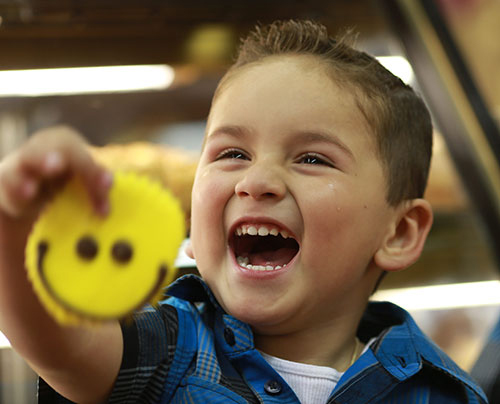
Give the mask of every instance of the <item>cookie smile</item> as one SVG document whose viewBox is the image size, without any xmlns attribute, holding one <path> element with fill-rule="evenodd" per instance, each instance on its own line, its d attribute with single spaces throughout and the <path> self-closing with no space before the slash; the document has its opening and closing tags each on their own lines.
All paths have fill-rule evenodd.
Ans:
<svg viewBox="0 0 500 404">
<path fill-rule="evenodd" d="M 294 239 L 288 231 L 273 224 L 239 224 L 235 229 L 229 240 L 229 244 L 233 252 L 239 266 L 247 270 L 258 271 L 273 271 L 283 269 L 293 259 L 300 249 L 298 242 Z"/>
<path fill-rule="evenodd" d="M 91 319 L 100 320 L 104 320 L 116 318 L 116 314 L 108 315 L 100 315 L 93 313 L 87 312 L 79 308 L 74 306 L 59 296 L 57 292 L 53 288 L 48 281 L 45 275 L 44 266 L 44 260 L 49 248 L 49 244 L 45 241 L 41 241 L 38 245 L 37 268 L 40 279 L 47 293 L 58 303 L 67 310 L 74 313 Z M 139 309 L 149 302 L 161 288 L 164 280 L 168 274 L 168 268 L 166 264 L 160 264 L 158 271 L 158 276 L 153 286 L 146 294 L 139 304 L 130 307 L 123 310 L 123 318 L 125 318 L 128 313 Z"/>
</svg>

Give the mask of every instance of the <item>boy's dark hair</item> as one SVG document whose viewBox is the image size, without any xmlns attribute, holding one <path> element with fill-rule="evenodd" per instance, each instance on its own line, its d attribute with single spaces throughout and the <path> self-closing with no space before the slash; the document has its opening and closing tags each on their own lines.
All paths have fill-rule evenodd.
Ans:
<svg viewBox="0 0 500 404">
<path fill-rule="evenodd" d="M 284 55 L 313 55 L 323 61 L 336 84 L 347 88 L 355 94 L 355 99 L 359 108 L 375 135 L 378 154 L 384 168 L 388 185 L 386 196 L 388 203 L 394 206 L 405 200 L 422 197 L 426 186 L 432 150 L 432 125 L 430 115 L 424 103 L 411 87 L 405 84 L 385 68 L 373 57 L 352 47 L 352 35 L 348 34 L 338 38 L 330 38 L 325 27 L 315 21 L 276 21 L 268 26 L 259 26 L 242 41 L 237 59 L 222 80 L 215 94 L 214 100 L 229 78 L 243 66 L 259 63 L 268 57 Z"/>
</svg>

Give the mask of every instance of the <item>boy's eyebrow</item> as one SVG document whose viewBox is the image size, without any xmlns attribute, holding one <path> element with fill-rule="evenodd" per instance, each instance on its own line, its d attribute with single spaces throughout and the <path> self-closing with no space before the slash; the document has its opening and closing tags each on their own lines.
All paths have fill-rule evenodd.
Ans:
<svg viewBox="0 0 500 404">
<path fill-rule="evenodd" d="M 222 126 L 215 129 L 214 131 L 210 132 L 207 131 L 204 137 L 203 138 L 201 149 L 203 151 L 208 141 L 215 136 L 216 137 L 224 134 L 228 134 L 233 136 L 238 137 L 242 136 L 245 131 L 242 127 L 230 125 L 226 125 L 228 126 Z"/>
<path fill-rule="evenodd" d="M 226 126 L 222 126 L 217 128 L 213 131 L 209 133 L 208 132 L 207 139 L 212 137 L 215 136 L 219 136 L 224 134 L 236 137 L 241 137 L 249 132 L 246 128 L 240 126 L 232 125 L 228 125 Z"/>
<path fill-rule="evenodd" d="M 326 133 L 315 131 L 301 131 L 299 133 L 300 137 L 297 143 L 305 143 L 303 144 L 312 143 L 327 143 L 332 144 L 339 148 L 344 152 L 351 158 L 355 161 L 355 156 L 349 147 L 342 142 L 337 136 L 332 133 Z"/>
</svg>

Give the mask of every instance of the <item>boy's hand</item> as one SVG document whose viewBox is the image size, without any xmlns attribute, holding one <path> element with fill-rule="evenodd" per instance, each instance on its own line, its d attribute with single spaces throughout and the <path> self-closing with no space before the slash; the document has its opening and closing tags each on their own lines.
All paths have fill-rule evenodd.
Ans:
<svg viewBox="0 0 500 404">
<path fill-rule="evenodd" d="M 111 174 L 93 161 L 88 151 L 86 142 L 74 131 L 67 127 L 60 126 L 40 131 L 32 136 L 23 146 L 0 162 L 0 210 L 12 217 L 20 217 L 38 211 L 57 189 L 72 175 L 77 175 L 82 179 L 98 213 L 106 214 L 108 210 L 107 194 L 112 182 Z"/>
<path fill-rule="evenodd" d="M 65 182 L 68 178 L 75 175 L 81 178 L 97 211 L 105 215 L 108 209 L 108 193 L 112 180 L 111 174 L 92 159 L 85 141 L 74 131 L 66 127 L 55 127 L 35 133 L 24 145 L 0 162 L 0 329 L 9 339 L 13 347 L 30 365 L 39 374 L 60 393 L 75 402 L 102 402 L 111 390 L 120 366 L 122 353 L 122 340 L 120 327 L 117 321 L 95 329 L 84 329 L 59 326 L 47 313 L 35 295 L 24 269 L 25 244 L 33 223 L 46 202 Z"/>
</svg>

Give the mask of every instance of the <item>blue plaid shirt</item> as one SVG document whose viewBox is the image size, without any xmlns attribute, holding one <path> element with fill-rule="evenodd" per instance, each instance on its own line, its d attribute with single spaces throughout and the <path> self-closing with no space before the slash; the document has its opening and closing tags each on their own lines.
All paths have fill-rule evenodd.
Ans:
<svg viewBox="0 0 500 404">
<path fill-rule="evenodd" d="M 155 309 L 150 308 L 136 315 L 133 322 L 123 325 L 124 345 L 124 358 L 114 389 L 109 404 L 190 403 L 299 403 L 298 398 L 284 380 L 263 358 L 254 346 L 251 328 L 223 311 L 204 282 L 197 277 L 189 275 L 175 282 L 168 291 L 171 297 Z M 487 403 L 482 390 L 436 346 L 422 333 L 407 312 L 390 303 L 370 303 L 358 329 L 358 337 L 363 343 L 376 336 L 375 342 L 344 374 L 331 394 L 328 403 L 347 404 L 379 403 L 390 404 L 415 404 Z M 40 403 L 67 403 L 40 381 Z"/>
</svg>

